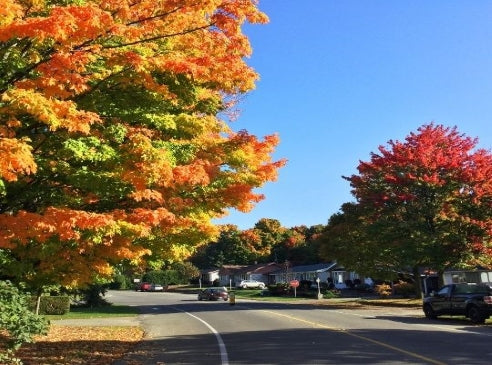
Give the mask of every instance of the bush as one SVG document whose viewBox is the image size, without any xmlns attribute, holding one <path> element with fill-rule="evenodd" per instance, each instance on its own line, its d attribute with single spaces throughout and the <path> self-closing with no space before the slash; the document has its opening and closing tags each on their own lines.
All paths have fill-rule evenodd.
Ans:
<svg viewBox="0 0 492 365">
<path fill-rule="evenodd" d="M 404 298 L 408 298 L 415 295 L 416 289 L 415 290 L 415 285 L 412 283 L 407 282 L 403 281 L 399 281 L 398 283 L 394 284 L 394 294 L 400 295 L 404 297 Z"/>
<path fill-rule="evenodd" d="M 328 299 L 339 298 L 341 295 L 340 291 L 335 289 L 333 290 L 329 290 L 324 293 L 323 296 L 324 299 Z"/>
<path fill-rule="evenodd" d="M 21 361 L 14 357 L 14 351 L 21 347 L 22 344 L 32 342 L 33 336 L 40 334 L 46 334 L 48 329 L 49 323 L 46 319 L 33 313 L 29 308 L 29 296 L 22 293 L 8 281 L 0 281 L 0 334 L 6 336 L 6 350 L 0 353 L 0 363 L 18 363 Z"/>
<path fill-rule="evenodd" d="M 152 283 L 161 284 L 164 286 L 169 285 L 184 284 L 188 284 L 189 278 L 183 276 L 176 270 L 170 269 L 172 270 L 158 270 L 150 271 L 144 274 L 142 278 L 142 282 L 147 282 Z"/>
<path fill-rule="evenodd" d="M 285 283 L 276 283 L 278 284 L 268 285 L 268 289 L 269 293 L 273 296 L 280 296 L 287 295 L 289 292 L 289 284 Z"/>
<path fill-rule="evenodd" d="M 40 299 L 40 303 L 39 314 L 44 315 L 62 315 L 68 313 L 70 310 L 70 296 L 42 296 Z M 29 309 L 34 312 L 36 310 L 37 298 L 32 295 L 29 302 Z"/>
<path fill-rule="evenodd" d="M 120 274 L 118 274 L 113 277 L 113 280 L 109 287 L 110 289 L 117 290 L 123 290 L 132 289 L 133 285 L 130 278 L 126 277 L 127 276 Z"/>
<path fill-rule="evenodd" d="M 158 270 L 153 270 L 155 271 L 150 271 L 144 274 L 142 278 L 142 282 L 146 282 L 165 285 L 170 283 L 169 280 L 169 276 L 170 276 L 166 271 Z"/>
<path fill-rule="evenodd" d="M 383 283 L 384 284 L 376 285 L 374 289 L 377 294 L 381 297 L 387 297 L 391 295 L 392 291 L 392 289 L 390 285 Z"/>
<path fill-rule="evenodd" d="M 88 288 L 81 291 L 82 299 L 86 306 L 91 308 L 96 307 L 101 307 L 110 305 L 103 297 L 107 290 L 106 284 L 91 284 Z"/>
</svg>

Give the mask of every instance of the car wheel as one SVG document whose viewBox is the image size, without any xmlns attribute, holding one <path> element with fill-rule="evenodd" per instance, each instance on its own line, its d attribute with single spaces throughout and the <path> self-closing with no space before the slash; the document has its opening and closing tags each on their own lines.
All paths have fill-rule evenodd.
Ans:
<svg viewBox="0 0 492 365">
<path fill-rule="evenodd" d="M 485 317 L 476 306 L 473 306 L 468 309 L 468 316 L 472 322 L 477 324 L 481 324 L 485 322 Z"/>
<path fill-rule="evenodd" d="M 260 289 L 264 289 L 266 287 L 264 285 L 260 285 L 259 287 Z"/>
<path fill-rule="evenodd" d="M 431 306 L 432 305 L 426 304 L 423 308 L 424 313 L 426 318 L 431 319 L 436 319 L 437 317 L 436 313 L 435 312 Z"/>
<path fill-rule="evenodd" d="M 247 289 L 247 285 L 243 285 L 242 288 L 243 289 Z"/>
</svg>

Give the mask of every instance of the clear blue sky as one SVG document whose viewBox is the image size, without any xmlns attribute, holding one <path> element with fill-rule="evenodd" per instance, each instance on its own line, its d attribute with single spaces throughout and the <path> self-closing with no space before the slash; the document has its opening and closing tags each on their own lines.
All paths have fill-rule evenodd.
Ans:
<svg viewBox="0 0 492 365">
<path fill-rule="evenodd" d="M 355 174 L 359 160 L 367 161 L 371 152 L 391 139 L 400 141 L 420 126 L 431 122 L 457 127 L 460 132 L 479 139 L 479 147 L 491 150 L 492 144 L 492 1 L 427 1 L 273 0 L 260 0 L 259 6 L 270 18 L 270 24 L 245 27 L 254 51 L 249 63 L 261 76 L 256 89 L 245 97 L 240 106 L 241 116 L 232 126 L 235 130 L 244 129 L 257 136 L 278 133 L 281 141 L 274 158 L 287 158 L 289 163 L 280 172 L 278 181 L 258 190 L 267 196 L 250 214 L 234 212 L 217 223 L 234 223 L 241 229 L 252 228 L 260 218 L 278 219 L 283 226 L 326 224 L 330 216 L 338 211 L 342 204 L 353 200 L 348 182 L 340 177 Z"/>
</svg>

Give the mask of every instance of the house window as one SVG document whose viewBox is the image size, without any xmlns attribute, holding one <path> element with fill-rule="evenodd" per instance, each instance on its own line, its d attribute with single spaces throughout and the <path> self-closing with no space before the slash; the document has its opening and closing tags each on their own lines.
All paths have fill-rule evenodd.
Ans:
<svg viewBox="0 0 492 365">
<path fill-rule="evenodd" d="M 333 279 L 335 284 L 344 284 L 344 271 L 334 271 L 333 274 Z"/>
<path fill-rule="evenodd" d="M 456 272 L 452 273 L 452 283 L 479 283 L 481 277 L 479 272 Z"/>
<path fill-rule="evenodd" d="M 482 272 L 481 275 L 481 282 L 484 283 L 492 283 L 492 272 Z"/>
<path fill-rule="evenodd" d="M 466 282 L 471 283 L 477 283 L 477 285 L 480 281 L 480 276 L 478 272 L 467 272 L 466 275 Z"/>
</svg>

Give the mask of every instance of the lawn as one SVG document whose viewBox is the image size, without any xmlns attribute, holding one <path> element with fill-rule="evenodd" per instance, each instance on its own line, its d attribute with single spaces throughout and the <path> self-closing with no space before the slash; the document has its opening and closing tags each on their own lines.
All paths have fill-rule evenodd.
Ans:
<svg viewBox="0 0 492 365">
<path fill-rule="evenodd" d="M 138 315 L 138 308 L 128 306 L 114 305 L 108 305 L 108 306 L 92 308 L 78 307 L 71 307 L 70 312 L 66 314 L 62 315 L 49 315 L 45 316 L 50 320 L 67 319 L 101 318 L 114 317 L 129 317 Z"/>
</svg>

